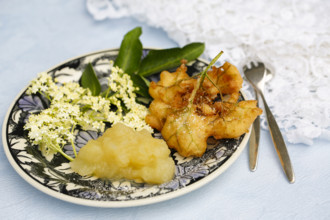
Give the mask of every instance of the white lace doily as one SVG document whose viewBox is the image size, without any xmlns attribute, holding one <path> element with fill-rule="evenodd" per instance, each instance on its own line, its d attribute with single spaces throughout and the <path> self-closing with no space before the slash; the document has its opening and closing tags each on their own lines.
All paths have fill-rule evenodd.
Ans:
<svg viewBox="0 0 330 220">
<path fill-rule="evenodd" d="M 318 138 L 330 140 L 330 15 L 330 1 L 315 0 L 305 1 L 289 1 L 285 0 L 273 1 L 254 0 L 250 1 L 236 0 L 231 1 L 189 0 L 175 1 L 171 0 L 87 0 L 87 8 L 96 20 L 131 16 L 152 26 L 163 28 L 180 46 L 195 41 L 206 42 L 205 56 L 209 58 L 214 56 L 222 49 L 225 53 L 221 60 L 227 60 L 241 69 L 249 61 L 259 60 L 264 62 L 274 75 L 273 79 L 266 86 L 265 96 L 280 126 L 288 141 L 292 143 L 303 143 L 311 145 L 314 138 Z M 262 127 L 266 128 L 265 122 Z"/>
</svg>

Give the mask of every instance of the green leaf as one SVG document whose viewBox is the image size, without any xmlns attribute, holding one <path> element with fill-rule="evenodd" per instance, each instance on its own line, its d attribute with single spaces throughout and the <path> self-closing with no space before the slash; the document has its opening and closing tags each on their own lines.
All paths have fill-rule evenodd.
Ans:
<svg viewBox="0 0 330 220">
<path fill-rule="evenodd" d="M 205 48 L 205 44 L 203 43 L 194 42 L 194 43 L 187 44 L 187 45 L 182 48 L 182 55 L 186 60 L 191 61 L 196 59 L 203 53 Z"/>
<path fill-rule="evenodd" d="M 142 33 L 142 31 L 141 27 L 137 27 L 127 33 L 122 40 L 119 52 L 118 57 L 117 57 L 114 65 L 119 67 L 124 70 L 124 72 L 130 74 L 135 73 L 138 69 L 140 65 L 142 53 L 142 44 L 140 40 L 139 41 L 139 37 Z"/>
<path fill-rule="evenodd" d="M 142 33 L 141 27 L 137 27 L 130 31 L 125 35 L 120 47 L 119 53 L 114 64 L 116 66 L 124 70 L 124 72 L 130 76 L 134 86 L 139 89 L 135 92 L 143 97 L 150 98 L 148 91 L 148 87 L 146 83 L 142 77 L 135 74 L 139 68 L 141 62 L 142 52 L 142 44 L 139 38 Z"/>
<path fill-rule="evenodd" d="M 134 92 L 146 98 L 151 98 L 148 91 L 149 88 L 144 78 L 140 76 L 135 74 L 131 74 L 130 77 L 133 83 L 134 87 L 138 88 L 139 89 Z"/>
<path fill-rule="evenodd" d="M 100 94 L 101 90 L 101 86 L 98 79 L 97 78 L 95 72 L 90 62 L 86 67 L 81 77 L 80 83 L 83 88 L 89 88 L 93 96 L 96 96 Z"/>
<path fill-rule="evenodd" d="M 180 61 L 183 59 L 190 61 L 195 59 L 199 57 L 203 52 L 205 47 L 204 43 L 192 43 L 187 45 L 182 48 L 174 48 L 159 50 L 154 50 L 150 51 L 148 55 L 142 60 L 138 73 L 139 75 L 144 76 L 148 76 L 155 73 L 171 68 L 175 67 L 180 65 Z"/>
</svg>

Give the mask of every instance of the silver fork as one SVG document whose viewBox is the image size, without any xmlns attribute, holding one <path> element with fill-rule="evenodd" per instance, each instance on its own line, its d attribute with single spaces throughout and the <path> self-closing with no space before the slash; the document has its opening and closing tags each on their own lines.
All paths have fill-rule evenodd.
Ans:
<svg viewBox="0 0 330 220">
<path fill-rule="evenodd" d="M 244 66 L 243 68 L 245 76 L 254 88 L 256 92 L 260 95 L 264 104 L 264 108 L 267 116 L 268 125 L 273 142 L 278 155 L 282 166 L 285 173 L 290 183 L 293 183 L 295 180 L 295 178 L 289 155 L 282 135 L 274 117 L 267 103 L 263 94 L 263 91 L 265 83 L 266 69 L 264 64 L 259 62 L 258 64 L 251 63 L 251 68 Z"/>
<path fill-rule="evenodd" d="M 257 117 L 253 123 L 252 127 L 251 134 L 249 142 L 249 167 L 251 171 L 255 171 L 257 167 L 258 152 L 260 136 L 260 116 L 257 116 Z M 257 101 L 257 105 L 259 108 L 259 102 L 258 95 L 256 90 L 254 90 L 255 92 L 255 97 Z"/>
<path fill-rule="evenodd" d="M 251 171 L 255 171 L 257 167 L 258 152 L 260 136 L 260 116 L 257 116 L 257 117 L 253 123 L 249 144 L 249 167 Z M 266 67 L 266 71 L 265 82 L 270 81 L 273 77 L 273 76 L 272 72 L 268 69 Z M 255 97 L 257 101 L 257 105 L 259 108 L 259 100 L 257 91 L 254 88 L 255 96 Z"/>
</svg>

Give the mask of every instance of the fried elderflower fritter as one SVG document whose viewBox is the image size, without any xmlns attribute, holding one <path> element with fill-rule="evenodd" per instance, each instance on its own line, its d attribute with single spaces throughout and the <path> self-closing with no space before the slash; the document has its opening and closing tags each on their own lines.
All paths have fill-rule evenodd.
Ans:
<svg viewBox="0 0 330 220">
<path fill-rule="evenodd" d="M 152 127 L 160 131 L 164 139 L 170 148 L 174 148 L 181 155 L 185 157 L 193 156 L 198 157 L 202 156 L 207 147 L 207 139 L 212 136 L 217 139 L 228 138 L 237 138 L 246 132 L 257 116 L 261 114 L 262 110 L 256 106 L 257 102 L 252 100 L 237 102 L 239 97 L 239 92 L 242 86 L 243 80 L 237 68 L 226 61 L 224 65 L 218 68 L 214 67 L 209 71 L 203 82 L 200 77 L 190 77 L 186 72 L 187 68 L 183 63 L 175 72 L 171 73 L 165 70 L 161 73 L 159 82 L 151 82 L 149 89 L 149 93 L 154 99 L 150 105 L 149 109 L 150 113 L 146 116 L 146 122 Z"/>
</svg>

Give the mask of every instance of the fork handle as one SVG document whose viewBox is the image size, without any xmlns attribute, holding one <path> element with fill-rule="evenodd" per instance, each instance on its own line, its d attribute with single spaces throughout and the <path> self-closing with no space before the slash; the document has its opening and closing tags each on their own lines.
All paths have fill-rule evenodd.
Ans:
<svg viewBox="0 0 330 220">
<path fill-rule="evenodd" d="M 295 177 L 288 152 L 282 135 L 275 119 L 268 105 L 262 92 L 259 89 L 259 94 L 260 94 L 264 104 L 264 106 L 266 113 L 268 124 L 273 142 L 278 155 L 282 166 L 287 177 L 290 183 L 294 183 L 295 179 Z"/>
<path fill-rule="evenodd" d="M 258 152 L 260 136 L 260 116 L 257 116 L 257 117 L 253 123 L 250 139 L 249 146 L 249 167 L 251 171 L 255 171 L 257 167 Z M 259 107 L 259 103 L 258 94 L 257 90 L 255 88 L 255 94 L 257 102 L 257 106 Z"/>
</svg>

